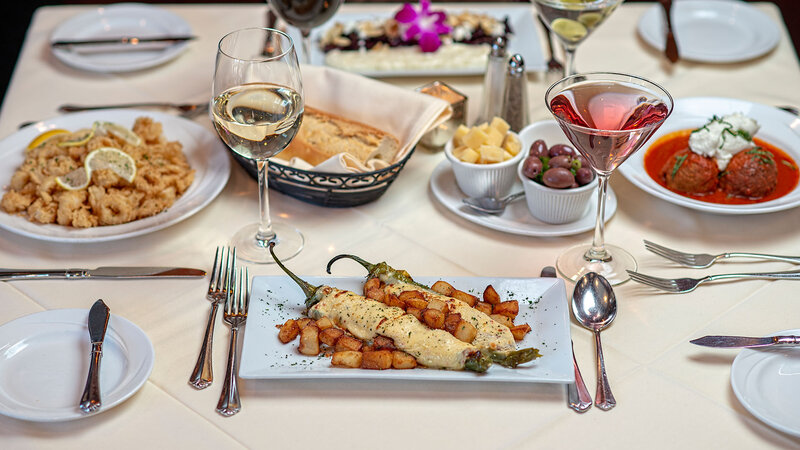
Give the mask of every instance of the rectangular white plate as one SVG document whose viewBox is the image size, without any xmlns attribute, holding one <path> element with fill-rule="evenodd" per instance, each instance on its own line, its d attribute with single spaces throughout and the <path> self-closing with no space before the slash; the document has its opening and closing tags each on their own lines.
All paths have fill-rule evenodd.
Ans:
<svg viewBox="0 0 800 450">
<path fill-rule="evenodd" d="M 476 381 L 566 383 L 575 381 L 572 363 L 568 304 L 563 280 L 547 278 L 493 278 L 459 277 L 446 278 L 420 277 L 415 280 L 428 286 L 441 278 L 464 291 L 480 296 L 487 285 L 492 284 L 503 300 L 518 300 L 520 312 L 515 324 L 527 323 L 533 328 L 523 341 L 517 343 L 518 348 L 537 347 L 543 357 L 514 369 L 493 365 L 484 375 L 468 372 L 425 369 L 380 371 L 331 367 L 328 356 L 310 357 L 298 353 L 298 340 L 283 345 L 278 339 L 278 327 L 288 319 L 303 317 L 303 304 L 305 297 L 300 289 L 290 278 L 283 276 L 263 276 L 253 278 L 250 310 L 244 332 L 244 341 L 240 364 L 239 376 L 243 378 L 264 379 L 301 379 L 315 378 L 338 379 L 368 379 Z M 313 285 L 327 284 L 338 288 L 362 292 L 364 277 L 302 277 Z"/>
<path fill-rule="evenodd" d="M 507 51 L 510 56 L 518 52 L 523 58 L 527 71 L 540 71 L 545 70 L 546 66 L 539 39 L 538 28 L 538 23 L 535 19 L 535 12 L 530 4 L 516 6 L 512 5 L 499 6 L 488 4 L 473 4 L 449 5 L 436 4 L 434 10 L 443 10 L 448 13 L 458 13 L 467 10 L 487 14 L 498 19 L 509 18 L 509 24 L 513 32 L 509 39 Z M 311 65 L 325 66 L 325 55 L 319 47 L 319 40 L 326 30 L 337 22 L 349 22 L 368 19 L 387 18 L 392 17 L 401 6 L 392 4 L 393 10 L 379 13 L 358 13 L 340 12 L 324 25 L 311 31 Z M 376 77 L 411 76 L 454 76 L 481 75 L 485 72 L 485 68 L 429 69 L 383 71 L 369 71 L 359 72 L 363 75 Z M 293 27 L 289 27 L 289 34 L 295 42 L 300 42 L 301 37 L 299 31 Z M 298 45 L 296 49 L 299 58 L 302 62 L 302 46 Z"/>
</svg>

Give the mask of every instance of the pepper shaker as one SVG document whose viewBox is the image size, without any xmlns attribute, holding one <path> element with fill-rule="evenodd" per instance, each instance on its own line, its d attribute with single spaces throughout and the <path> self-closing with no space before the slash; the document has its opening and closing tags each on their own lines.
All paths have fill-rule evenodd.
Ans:
<svg viewBox="0 0 800 450">
<path fill-rule="evenodd" d="M 493 41 L 487 61 L 487 67 L 484 79 L 483 95 L 481 105 L 477 119 L 475 123 L 478 124 L 489 121 L 496 116 L 500 116 L 502 109 L 505 75 L 507 58 L 506 45 L 506 38 L 499 36 Z"/>
<path fill-rule="evenodd" d="M 525 65 L 522 56 L 518 54 L 514 54 L 509 60 L 504 84 L 503 107 L 500 116 L 509 124 L 512 131 L 518 132 L 529 123 L 529 119 L 527 95 L 527 80 L 525 72 Z"/>
</svg>

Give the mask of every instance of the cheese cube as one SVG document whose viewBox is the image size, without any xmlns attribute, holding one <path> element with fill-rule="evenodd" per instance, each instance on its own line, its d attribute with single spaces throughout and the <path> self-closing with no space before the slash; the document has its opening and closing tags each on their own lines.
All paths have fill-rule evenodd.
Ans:
<svg viewBox="0 0 800 450">
<path fill-rule="evenodd" d="M 464 162 L 469 163 L 478 163 L 479 158 L 480 156 L 478 152 L 468 147 L 464 147 L 464 151 L 460 154 L 459 159 Z"/>
<path fill-rule="evenodd" d="M 505 133 L 501 133 L 501 132 L 494 128 L 489 128 L 488 130 L 486 144 L 489 145 L 498 146 L 498 147 L 502 146 L 504 141 Z"/>
<path fill-rule="evenodd" d="M 494 117 L 490 123 L 490 127 L 495 129 L 501 133 L 501 135 L 505 135 L 510 129 L 510 125 L 503 119 L 499 117 Z"/>
<path fill-rule="evenodd" d="M 502 147 L 511 154 L 514 155 L 518 154 L 521 149 L 521 143 L 515 135 L 509 134 L 505 138 L 504 143 L 503 141 Z"/>
<path fill-rule="evenodd" d="M 502 162 L 503 160 L 504 150 L 500 147 L 489 145 L 482 145 L 479 149 L 480 157 L 479 162 L 488 164 Z"/>
<path fill-rule="evenodd" d="M 464 136 L 463 140 L 463 144 L 473 149 L 479 149 L 481 145 L 485 144 L 488 138 L 487 134 L 483 131 L 478 128 L 473 128 Z"/>
<path fill-rule="evenodd" d="M 515 156 L 509 153 L 509 152 L 504 150 L 503 157 L 503 161 L 506 161 L 511 159 Z"/>
<path fill-rule="evenodd" d="M 464 151 L 465 150 L 469 148 L 463 145 L 458 147 L 454 148 L 452 152 L 454 157 L 457 159 L 461 159 L 461 156 Z"/>
<path fill-rule="evenodd" d="M 462 124 L 456 129 L 453 138 L 453 143 L 454 147 L 462 146 L 464 137 L 470 130 L 470 128 Z"/>
</svg>

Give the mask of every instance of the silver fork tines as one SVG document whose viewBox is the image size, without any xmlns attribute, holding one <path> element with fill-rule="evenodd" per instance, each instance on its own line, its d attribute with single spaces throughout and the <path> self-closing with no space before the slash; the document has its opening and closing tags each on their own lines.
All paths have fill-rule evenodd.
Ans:
<svg viewBox="0 0 800 450">
<path fill-rule="evenodd" d="M 225 379 L 222 392 L 216 410 L 223 416 L 231 416 L 239 412 L 241 408 L 237 382 L 238 368 L 237 358 L 238 338 L 239 327 L 245 324 L 248 312 L 250 296 L 249 281 L 249 271 L 246 267 L 239 270 L 238 278 L 234 278 L 226 299 L 223 320 L 230 325 L 231 329 L 228 357 Z"/>
<path fill-rule="evenodd" d="M 213 381 L 212 360 L 213 332 L 219 304 L 225 300 L 231 284 L 231 277 L 235 275 L 236 250 L 217 247 L 208 287 L 206 297 L 212 304 L 207 323 L 203 341 L 197 361 L 188 383 L 197 389 L 203 389 L 211 385 Z"/>
<path fill-rule="evenodd" d="M 695 254 L 678 251 L 655 243 L 644 239 L 645 248 L 654 253 L 667 259 L 687 267 L 696 268 L 707 268 L 719 260 L 734 257 L 741 257 L 782 261 L 794 263 L 800 263 L 800 257 L 741 252 L 729 252 L 715 255 L 707 254 Z"/>
<path fill-rule="evenodd" d="M 768 279 L 777 280 L 781 279 L 792 280 L 800 280 L 800 270 L 780 272 L 754 273 L 744 273 L 722 274 L 710 275 L 699 279 L 691 278 L 681 278 L 671 279 L 655 277 L 628 270 L 631 279 L 637 282 L 666 291 L 676 293 L 685 293 L 690 292 L 697 288 L 700 284 L 710 281 L 726 279 Z"/>
</svg>

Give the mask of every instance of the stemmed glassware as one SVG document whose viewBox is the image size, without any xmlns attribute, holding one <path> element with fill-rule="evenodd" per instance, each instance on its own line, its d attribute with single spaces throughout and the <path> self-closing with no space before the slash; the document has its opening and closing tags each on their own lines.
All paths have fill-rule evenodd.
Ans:
<svg viewBox="0 0 800 450">
<path fill-rule="evenodd" d="M 294 45 L 290 37 L 281 31 L 265 28 L 248 28 L 229 33 L 219 41 L 213 84 L 212 117 L 217 133 L 233 151 L 242 156 L 255 161 L 258 167 L 260 222 L 246 227 L 237 232 L 232 239 L 231 246 L 236 246 L 239 258 L 256 263 L 274 263 L 268 251 L 269 242 L 276 242 L 275 250 L 281 259 L 291 258 L 303 248 L 304 238 L 298 230 L 287 224 L 270 221 L 267 178 L 268 159 L 280 152 L 291 142 L 300 126 L 304 110 L 302 81 Z M 268 55 L 262 54 L 266 42 L 274 50 Z"/>
<path fill-rule="evenodd" d="M 312 29 L 328 21 L 336 12 L 344 0 L 268 0 L 269 5 L 278 16 L 290 25 L 298 28 L 302 36 L 303 63 L 310 64 L 310 34 Z"/>
<path fill-rule="evenodd" d="M 633 256 L 622 248 L 604 243 L 605 207 L 608 179 L 613 171 L 646 142 L 672 112 L 673 100 L 669 93 L 657 84 L 636 76 L 613 73 L 588 73 L 567 77 L 553 84 L 545 94 L 546 104 L 571 143 L 581 153 L 598 176 L 598 207 L 593 241 L 591 245 L 582 245 L 570 248 L 557 259 L 557 268 L 564 277 L 574 281 L 587 272 L 596 272 L 605 277 L 614 286 L 630 279 L 626 270 L 635 270 L 637 265 Z"/>
<path fill-rule="evenodd" d="M 616 8 L 624 0 L 533 0 L 535 5 L 542 20 L 549 29 L 556 35 L 564 50 L 565 57 L 564 72 L 564 77 L 576 74 L 574 59 L 577 46 L 587 38 Z"/>
</svg>

